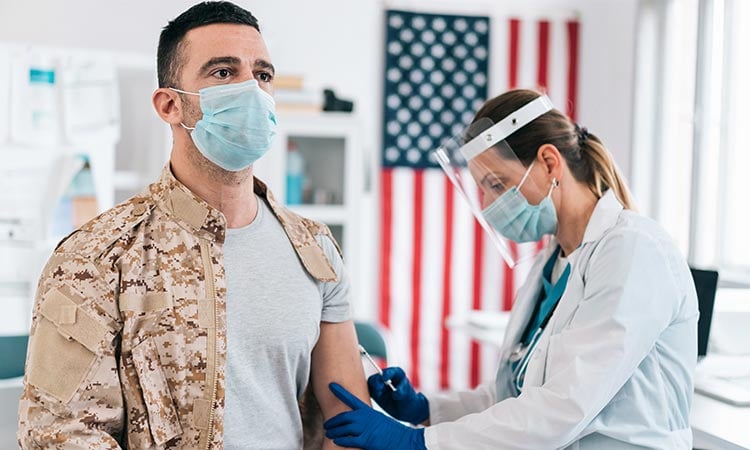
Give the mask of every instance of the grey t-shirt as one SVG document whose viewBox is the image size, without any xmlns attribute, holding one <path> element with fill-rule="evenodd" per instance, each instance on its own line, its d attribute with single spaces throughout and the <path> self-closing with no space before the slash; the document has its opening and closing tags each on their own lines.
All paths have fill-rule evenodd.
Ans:
<svg viewBox="0 0 750 450">
<path fill-rule="evenodd" d="M 224 246 L 224 261 L 227 285 L 227 357 L 224 426 L 224 448 L 228 450 L 242 449 L 275 450 L 302 449 L 302 425 L 297 403 L 308 383 L 311 363 L 311 353 L 319 337 L 320 322 L 342 322 L 350 319 L 349 300 L 350 293 L 349 284 L 341 259 L 332 241 L 323 235 L 317 237 L 338 276 L 339 282 L 318 282 L 306 272 L 280 223 L 263 200 L 258 197 L 259 211 L 251 225 L 237 229 L 228 229 Z"/>
</svg>

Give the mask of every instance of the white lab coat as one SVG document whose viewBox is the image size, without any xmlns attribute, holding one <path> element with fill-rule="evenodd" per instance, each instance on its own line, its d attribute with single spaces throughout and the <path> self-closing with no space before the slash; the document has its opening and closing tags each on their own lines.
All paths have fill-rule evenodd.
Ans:
<svg viewBox="0 0 750 450">
<path fill-rule="evenodd" d="M 520 338 L 532 312 L 540 289 L 542 268 L 557 244 L 554 240 L 535 262 L 527 280 L 518 292 L 502 346 L 496 382 L 483 385 L 472 391 L 429 396 L 431 426 L 424 431 L 427 449 L 618 449 L 625 448 L 690 449 L 692 445 L 689 415 L 693 389 L 693 374 L 697 356 L 697 298 L 688 266 L 668 236 L 655 222 L 623 208 L 613 193 L 609 190 L 598 202 L 587 226 L 581 246 L 568 256 L 571 270 L 566 290 L 529 360 L 522 395 L 514 397 L 510 385 L 509 354 Z"/>
</svg>

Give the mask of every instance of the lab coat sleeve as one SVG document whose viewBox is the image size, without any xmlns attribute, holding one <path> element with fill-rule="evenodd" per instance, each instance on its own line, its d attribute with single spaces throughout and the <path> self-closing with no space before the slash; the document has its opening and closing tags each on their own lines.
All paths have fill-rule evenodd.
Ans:
<svg viewBox="0 0 750 450">
<path fill-rule="evenodd" d="M 580 433 L 600 412 L 623 386 L 655 344 L 656 340 L 677 314 L 681 295 L 675 282 L 670 263 L 659 242 L 639 230 L 627 228 L 614 231 L 602 239 L 593 253 L 584 274 L 583 297 L 571 321 L 559 334 L 552 336 L 547 360 L 548 374 L 543 386 L 527 387 L 519 397 L 507 399 L 480 413 L 468 415 L 455 422 L 439 424 L 426 430 L 425 436 L 428 449 L 543 449 L 562 448 L 574 441 Z"/>
<path fill-rule="evenodd" d="M 496 390 L 494 381 L 481 384 L 475 389 L 468 391 L 460 391 L 432 394 L 428 396 L 430 411 L 430 423 L 434 424 L 456 420 L 468 414 L 484 411 L 491 406 L 496 403 Z"/>
</svg>

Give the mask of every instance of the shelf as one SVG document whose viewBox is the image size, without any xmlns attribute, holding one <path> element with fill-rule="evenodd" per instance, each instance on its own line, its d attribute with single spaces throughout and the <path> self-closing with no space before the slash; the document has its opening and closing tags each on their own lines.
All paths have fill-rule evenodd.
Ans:
<svg viewBox="0 0 750 450">
<path fill-rule="evenodd" d="M 348 157 L 346 147 L 346 136 L 332 137 L 314 137 L 294 133 L 287 136 L 287 148 L 292 144 L 303 162 L 304 168 L 304 182 L 309 190 L 303 194 L 304 201 L 315 204 L 340 205 L 344 204 L 344 195 L 347 175 L 346 170 L 346 161 Z M 287 149 L 287 159 L 290 154 Z M 312 199 L 320 197 L 317 201 Z M 290 189 L 289 184 L 286 189 Z"/>
<path fill-rule="evenodd" d="M 306 218 L 307 218 L 330 225 L 342 225 L 346 223 L 347 219 L 347 211 L 343 206 L 331 205 L 306 205 L 295 205 L 287 206 L 290 210 Z"/>
<path fill-rule="evenodd" d="M 336 137 L 341 136 L 341 130 L 345 130 L 349 131 L 359 126 L 357 115 L 353 113 L 341 112 L 304 112 L 282 111 L 277 115 L 280 126 L 287 130 L 295 130 L 297 133 L 308 136 L 325 137 Z"/>
</svg>

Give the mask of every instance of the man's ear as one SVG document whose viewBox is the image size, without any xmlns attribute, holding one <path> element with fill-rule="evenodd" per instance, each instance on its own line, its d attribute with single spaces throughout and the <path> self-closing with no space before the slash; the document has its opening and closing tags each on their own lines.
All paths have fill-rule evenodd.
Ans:
<svg viewBox="0 0 750 450">
<path fill-rule="evenodd" d="M 183 119 L 181 99 L 179 99 L 178 93 L 166 88 L 157 88 L 152 95 L 152 102 L 156 112 L 164 121 L 172 125 L 179 125 Z"/>
<path fill-rule="evenodd" d="M 550 178 L 554 178 L 560 181 L 562 174 L 562 170 L 563 158 L 557 147 L 551 144 L 544 144 L 538 149 L 537 159 L 542 163 L 545 170 Z"/>
</svg>

